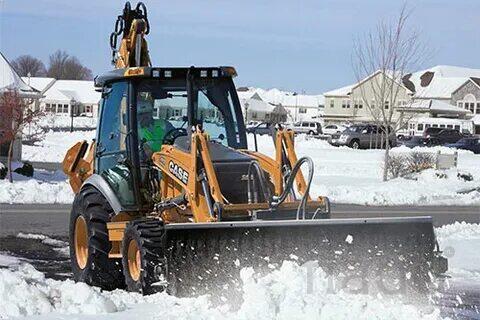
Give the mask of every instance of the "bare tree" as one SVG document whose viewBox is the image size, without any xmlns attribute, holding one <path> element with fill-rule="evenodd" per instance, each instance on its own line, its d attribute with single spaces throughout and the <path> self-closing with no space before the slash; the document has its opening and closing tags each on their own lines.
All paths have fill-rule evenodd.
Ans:
<svg viewBox="0 0 480 320">
<path fill-rule="evenodd" d="M 12 161 L 14 144 L 18 137 L 22 134 L 22 130 L 25 125 L 36 123 L 42 114 L 40 111 L 33 111 L 28 107 L 28 103 L 19 96 L 17 91 L 10 90 L 3 93 L 0 98 L 0 114 L 2 115 L 0 118 L 0 144 L 7 143 L 8 145 L 7 166 L 9 174 L 9 181 L 13 183 L 12 168 Z"/>
<path fill-rule="evenodd" d="M 398 102 L 405 97 L 400 97 L 409 90 L 403 85 L 403 77 L 408 74 L 408 70 L 416 69 L 425 58 L 427 52 L 421 44 L 417 33 L 413 30 L 407 28 L 407 24 L 410 13 L 404 4 L 396 21 L 390 22 L 380 22 L 375 30 L 360 38 L 355 45 L 353 61 L 355 74 L 359 82 L 366 79 L 365 84 L 359 86 L 360 96 L 369 114 L 380 129 L 385 138 L 385 145 L 383 178 L 385 182 L 388 178 L 388 167 L 390 146 L 389 137 L 405 126 L 412 116 L 403 112 L 398 113 L 398 109 L 406 110 L 412 99 L 402 100 L 404 103 L 401 107 Z"/>
<path fill-rule="evenodd" d="M 28 76 L 37 77 L 46 76 L 46 69 L 44 63 L 40 60 L 30 55 L 21 55 L 11 62 L 11 64 L 14 69 L 20 76 L 26 77 Z"/>
<path fill-rule="evenodd" d="M 50 77 L 52 77 L 58 80 L 92 80 L 92 71 L 88 68 L 82 65 L 78 58 L 70 55 L 64 51 L 59 50 L 49 56 L 49 64 L 47 74 Z"/>
</svg>

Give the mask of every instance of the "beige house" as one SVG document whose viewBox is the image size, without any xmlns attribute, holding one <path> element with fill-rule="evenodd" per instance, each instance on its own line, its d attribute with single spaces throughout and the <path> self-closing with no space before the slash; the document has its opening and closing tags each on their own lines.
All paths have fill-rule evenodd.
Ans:
<svg viewBox="0 0 480 320">
<path fill-rule="evenodd" d="M 412 100 L 413 92 L 403 85 L 401 81 L 397 81 L 392 75 L 378 71 L 368 77 L 354 84 L 324 93 L 325 98 L 324 119 L 327 122 L 370 122 L 374 120 L 372 113 L 375 109 L 380 116 L 382 107 L 387 113 L 390 108 L 394 108 L 393 118 L 396 119 L 404 112 L 403 107 L 409 104 Z M 383 81 L 389 81 L 388 86 L 393 85 L 393 92 L 396 92 L 396 106 L 390 106 L 390 97 L 386 95 L 384 101 L 377 101 L 378 92 L 376 95 L 374 88 L 383 85 Z"/>
<path fill-rule="evenodd" d="M 480 102 L 480 80 L 474 77 L 480 76 L 480 70 L 450 66 L 437 66 L 429 69 L 402 76 L 395 76 L 390 72 L 384 72 L 378 71 L 366 78 L 354 84 L 324 93 L 325 99 L 324 118 L 326 122 L 372 122 L 375 118 L 367 106 L 367 102 L 376 108 L 377 112 L 381 112 L 380 107 L 385 110 L 394 107 L 393 121 L 401 117 L 405 119 L 420 117 L 439 117 L 463 119 L 470 119 L 480 111 L 480 104 L 477 112 L 477 100 Z M 397 93 L 395 106 L 390 106 L 388 94 L 383 101 L 376 101 L 373 86 L 381 86 L 384 80 L 393 85 L 393 92 Z"/>
</svg>

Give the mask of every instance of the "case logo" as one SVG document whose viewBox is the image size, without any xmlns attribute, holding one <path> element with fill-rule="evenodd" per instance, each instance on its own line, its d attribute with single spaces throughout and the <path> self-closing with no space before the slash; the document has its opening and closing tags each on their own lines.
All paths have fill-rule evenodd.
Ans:
<svg viewBox="0 0 480 320">
<path fill-rule="evenodd" d="M 188 172 L 177 164 L 176 164 L 172 161 L 170 161 L 169 164 L 169 171 L 176 177 L 185 184 L 187 184 L 189 176 Z"/>
</svg>

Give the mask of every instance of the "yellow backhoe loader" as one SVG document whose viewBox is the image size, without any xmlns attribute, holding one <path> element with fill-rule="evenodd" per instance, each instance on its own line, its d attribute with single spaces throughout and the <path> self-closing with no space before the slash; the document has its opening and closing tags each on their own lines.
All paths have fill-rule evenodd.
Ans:
<svg viewBox="0 0 480 320">
<path fill-rule="evenodd" d="M 233 81 L 237 71 L 232 67 L 152 67 L 145 38 L 150 29 L 146 9 L 141 2 L 133 10 L 128 2 L 111 36 L 114 70 L 95 78 L 95 86 L 102 94 L 96 140 L 91 143 L 79 142 L 69 150 L 62 165 L 76 194 L 70 218 L 70 252 L 74 279 L 106 289 L 122 288 L 147 294 L 163 290 L 179 294 L 183 292 L 212 293 L 216 288 L 235 290 L 240 268 L 250 266 L 260 271 L 280 265 L 282 261 L 294 259 L 299 263 L 314 260 L 329 274 L 353 273 L 364 279 L 394 274 L 418 287 L 429 280 L 429 274 L 446 272 L 447 264 L 437 248 L 431 217 L 366 218 L 336 219 L 330 217 L 329 202 L 326 197 L 312 198 L 309 193 L 313 175 L 313 161 L 307 157 L 298 158 L 295 151 L 294 132 L 276 124 L 272 134 L 276 154 L 272 157 L 248 148 L 246 131 L 240 104 Z M 123 37 L 117 50 L 117 36 Z"/>
</svg>

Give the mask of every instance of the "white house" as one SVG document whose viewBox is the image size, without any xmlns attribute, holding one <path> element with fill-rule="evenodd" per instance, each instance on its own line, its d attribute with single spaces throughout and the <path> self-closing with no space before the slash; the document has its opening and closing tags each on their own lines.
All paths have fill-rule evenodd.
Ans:
<svg viewBox="0 0 480 320">
<path fill-rule="evenodd" d="M 41 92 L 43 96 L 35 107 L 47 113 L 70 115 L 72 110 L 73 103 L 73 115 L 83 115 L 96 117 L 98 112 L 98 105 L 101 97 L 101 93 L 95 91 L 94 82 L 81 80 L 56 80 L 52 78 L 36 77 L 23 77 L 24 81 L 32 84 L 30 85 Z"/>
<path fill-rule="evenodd" d="M 282 91 L 275 88 L 274 89 L 266 90 L 258 88 L 252 88 L 242 87 L 237 89 L 238 96 L 242 105 L 249 99 L 250 99 L 256 94 L 262 101 L 279 108 L 279 113 L 283 108 L 287 113 L 287 121 L 294 121 L 309 120 L 313 118 L 317 118 L 323 114 L 324 100 L 323 95 L 310 95 L 300 94 Z"/>
</svg>

